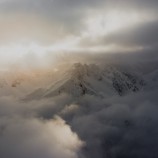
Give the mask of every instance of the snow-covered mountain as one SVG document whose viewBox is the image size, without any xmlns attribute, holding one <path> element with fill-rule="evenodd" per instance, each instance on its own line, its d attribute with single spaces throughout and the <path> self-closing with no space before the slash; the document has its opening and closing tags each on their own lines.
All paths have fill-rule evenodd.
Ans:
<svg viewBox="0 0 158 158">
<path fill-rule="evenodd" d="M 5 95 L 12 94 L 17 97 L 31 99 L 47 98 L 57 96 L 65 93 L 70 95 L 74 97 L 81 97 L 85 95 L 91 95 L 103 98 L 108 97 L 114 95 L 122 96 L 127 95 L 131 93 L 139 92 L 145 90 L 151 90 L 155 88 L 158 83 L 158 74 L 157 67 L 152 68 L 152 70 L 148 71 L 144 71 L 143 65 L 136 66 L 136 65 L 132 67 L 128 65 L 114 64 L 105 65 L 101 64 L 91 64 L 75 63 L 68 66 L 62 67 L 58 69 L 46 71 L 47 72 L 29 73 L 14 73 L 10 74 L 9 72 L 0 76 L 0 94 Z"/>
<path fill-rule="evenodd" d="M 36 98 L 51 97 L 59 95 L 63 93 L 66 93 L 76 97 L 80 97 L 84 95 L 93 95 L 101 97 L 104 97 L 115 93 L 121 96 L 131 92 L 136 92 L 141 90 L 146 84 L 146 83 L 142 76 L 136 73 L 131 70 L 127 70 L 120 68 L 122 67 L 110 66 L 101 66 L 94 64 L 88 64 L 75 63 L 70 69 L 61 75 L 59 79 L 54 82 L 49 86 L 46 88 L 39 88 L 29 94 L 27 98 Z"/>
</svg>

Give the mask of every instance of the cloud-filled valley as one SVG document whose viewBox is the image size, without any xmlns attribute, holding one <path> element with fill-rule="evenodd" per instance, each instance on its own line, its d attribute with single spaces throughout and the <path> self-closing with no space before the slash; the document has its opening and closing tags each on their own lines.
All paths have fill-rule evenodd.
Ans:
<svg viewBox="0 0 158 158">
<path fill-rule="evenodd" d="M 158 118 L 157 96 L 158 90 L 157 59 L 151 65 L 151 60 L 147 54 L 134 54 L 132 60 L 129 54 L 120 54 L 120 59 L 115 60 L 116 55 L 86 55 L 79 58 L 76 55 L 76 60 L 72 61 L 72 65 L 69 60 L 67 66 L 58 63 L 58 67 L 52 67 L 52 71 L 44 73 L 33 75 L 22 77 L 16 71 L 10 76 L 8 81 L 5 77 L 6 84 L 2 84 L 1 88 L 0 107 L 0 156 L 4 158 L 9 158 L 13 157 L 22 158 L 31 158 L 35 157 L 46 158 L 67 158 L 65 157 L 74 158 L 101 158 L 105 157 L 109 158 L 122 157 L 130 158 L 135 157 L 152 158 L 156 158 L 158 154 L 157 149 L 158 144 L 157 135 L 158 130 L 157 126 Z M 140 78 L 144 81 L 141 87 L 136 82 L 140 82 Z M 37 89 L 43 89 L 38 97 Z M 118 93 L 121 89 L 124 93 L 122 94 Z M 13 85 L 12 82 L 15 82 L 15 78 L 17 84 Z M 136 91 L 131 88 L 138 88 Z M 53 92 L 58 90 L 58 94 Z M 49 96 L 44 94 L 49 92 Z M 137 58 L 143 56 L 143 59 Z M 4 82 L 1 77 L 1 82 Z M 11 93 L 6 93 L 7 90 Z"/>
</svg>

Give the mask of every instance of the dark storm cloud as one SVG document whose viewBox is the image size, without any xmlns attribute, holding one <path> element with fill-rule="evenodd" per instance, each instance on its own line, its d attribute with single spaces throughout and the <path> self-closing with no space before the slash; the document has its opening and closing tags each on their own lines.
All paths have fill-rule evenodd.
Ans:
<svg viewBox="0 0 158 158">
<path fill-rule="evenodd" d="M 80 116 L 74 116 L 72 123 L 72 127 L 77 131 L 82 139 L 86 140 L 87 144 L 87 149 L 84 150 L 87 155 L 87 157 L 116 157 L 124 157 L 128 158 L 135 157 L 144 157 L 142 158 L 151 157 L 156 157 L 158 153 L 156 149 L 157 145 L 157 138 L 156 134 L 158 129 L 154 127 L 156 127 L 156 123 L 158 120 L 156 114 L 158 110 L 155 102 L 154 106 L 149 100 L 144 101 L 140 101 L 140 97 L 134 96 L 134 100 L 138 99 L 138 104 L 136 101 L 132 102 L 132 98 L 128 97 L 121 100 L 118 100 L 114 97 L 112 102 L 108 100 L 101 104 L 92 99 L 86 104 L 89 108 L 86 113 Z M 101 108 L 96 110 L 96 106 L 103 107 Z M 91 103 L 94 102 L 95 104 Z"/>
</svg>

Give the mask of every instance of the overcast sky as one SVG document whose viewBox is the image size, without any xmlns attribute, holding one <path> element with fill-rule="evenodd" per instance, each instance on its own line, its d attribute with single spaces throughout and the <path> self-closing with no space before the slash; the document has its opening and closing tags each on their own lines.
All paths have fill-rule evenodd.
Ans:
<svg viewBox="0 0 158 158">
<path fill-rule="evenodd" d="M 122 51 L 126 52 L 150 50 L 152 49 L 157 50 L 158 38 L 158 1 L 156 0 L 82 0 L 0 0 L 0 57 L 3 62 L 10 62 L 11 60 L 19 58 L 23 55 L 30 53 L 38 55 L 42 55 L 48 52 L 54 53 L 58 53 L 62 51 L 101 52 Z"/>
</svg>

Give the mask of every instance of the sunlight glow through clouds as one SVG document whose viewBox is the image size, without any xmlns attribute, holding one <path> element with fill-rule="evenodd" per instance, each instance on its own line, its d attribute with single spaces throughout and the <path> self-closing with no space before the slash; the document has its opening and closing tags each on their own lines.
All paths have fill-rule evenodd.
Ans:
<svg viewBox="0 0 158 158">
<path fill-rule="evenodd" d="M 63 38 L 64 39 L 58 40 L 58 41 L 48 45 L 43 45 L 36 42 L 32 42 L 29 39 L 29 43 L 25 44 L 16 43 L 5 45 L 1 45 L 0 48 L 0 54 L 1 62 L 14 62 L 14 60 L 16 60 L 20 58 L 28 53 L 34 53 L 41 58 L 44 55 L 48 52 L 57 53 L 67 51 L 67 52 L 72 51 L 78 51 L 76 52 L 83 51 L 108 51 L 116 49 L 118 49 L 118 46 L 112 45 L 96 46 L 92 46 L 84 48 L 80 44 L 81 41 L 85 39 L 89 38 L 92 40 L 96 41 L 101 37 L 106 37 L 108 34 L 117 32 L 123 29 L 125 29 L 136 25 L 136 26 L 145 21 L 153 20 L 152 19 L 152 14 L 150 17 L 149 13 L 147 17 L 144 13 L 139 14 L 135 12 L 129 12 L 127 15 L 127 12 L 114 10 L 116 11 L 111 10 L 106 12 L 101 12 L 98 14 L 93 15 L 92 13 L 89 15 L 85 16 L 85 21 L 84 19 L 85 27 L 81 31 L 80 35 L 68 35 Z"/>
<path fill-rule="evenodd" d="M 41 57 L 46 54 L 45 53 L 49 52 L 58 53 L 60 51 L 70 51 L 75 49 L 75 47 L 79 41 L 81 39 L 78 37 L 69 37 L 54 43 L 51 45 L 41 45 L 35 42 L 31 42 L 31 43 L 26 45 L 24 44 L 17 43 L 8 45 L 4 45 L 0 46 L 0 57 L 4 59 L 2 60 L 12 60 L 17 59 L 22 57 L 28 53 L 34 53 L 38 55 L 40 57 Z"/>
<path fill-rule="evenodd" d="M 89 18 L 86 19 L 87 30 L 85 32 L 84 30 L 83 36 L 89 36 L 93 38 L 99 37 L 100 36 L 104 36 L 112 32 L 118 31 L 118 30 L 133 26 L 138 24 L 144 21 L 144 20 L 148 20 L 149 17 L 146 17 L 146 16 L 142 14 L 138 14 L 134 12 L 129 12 L 128 14 L 122 11 L 110 11 L 110 12 L 99 14 L 93 17 L 93 16 Z"/>
<path fill-rule="evenodd" d="M 23 59 L 28 61 L 26 62 L 29 62 L 33 60 L 35 60 L 35 58 L 39 58 L 37 59 L 41 62 L 39 63 L 45 63 L 44 59 L 45 55 L 49 52 L 56 54 L 61 52 L 64 51 L 73 51 L 75 48 L 76 43 L 77 45 L 78 39 L 79 38 L 75 38 L 71 37 L 69 38 L 68 38 L 58 42 L 51 45 L 41 45 L 37 43 L 33 42 L 29 44 L 25 45 L 26 44 L 16 44 L 0 46 L 0 59 L 1 65 L 8 65 L 13 64 L 20 60 L 21 61 Z"/>
</svg>

